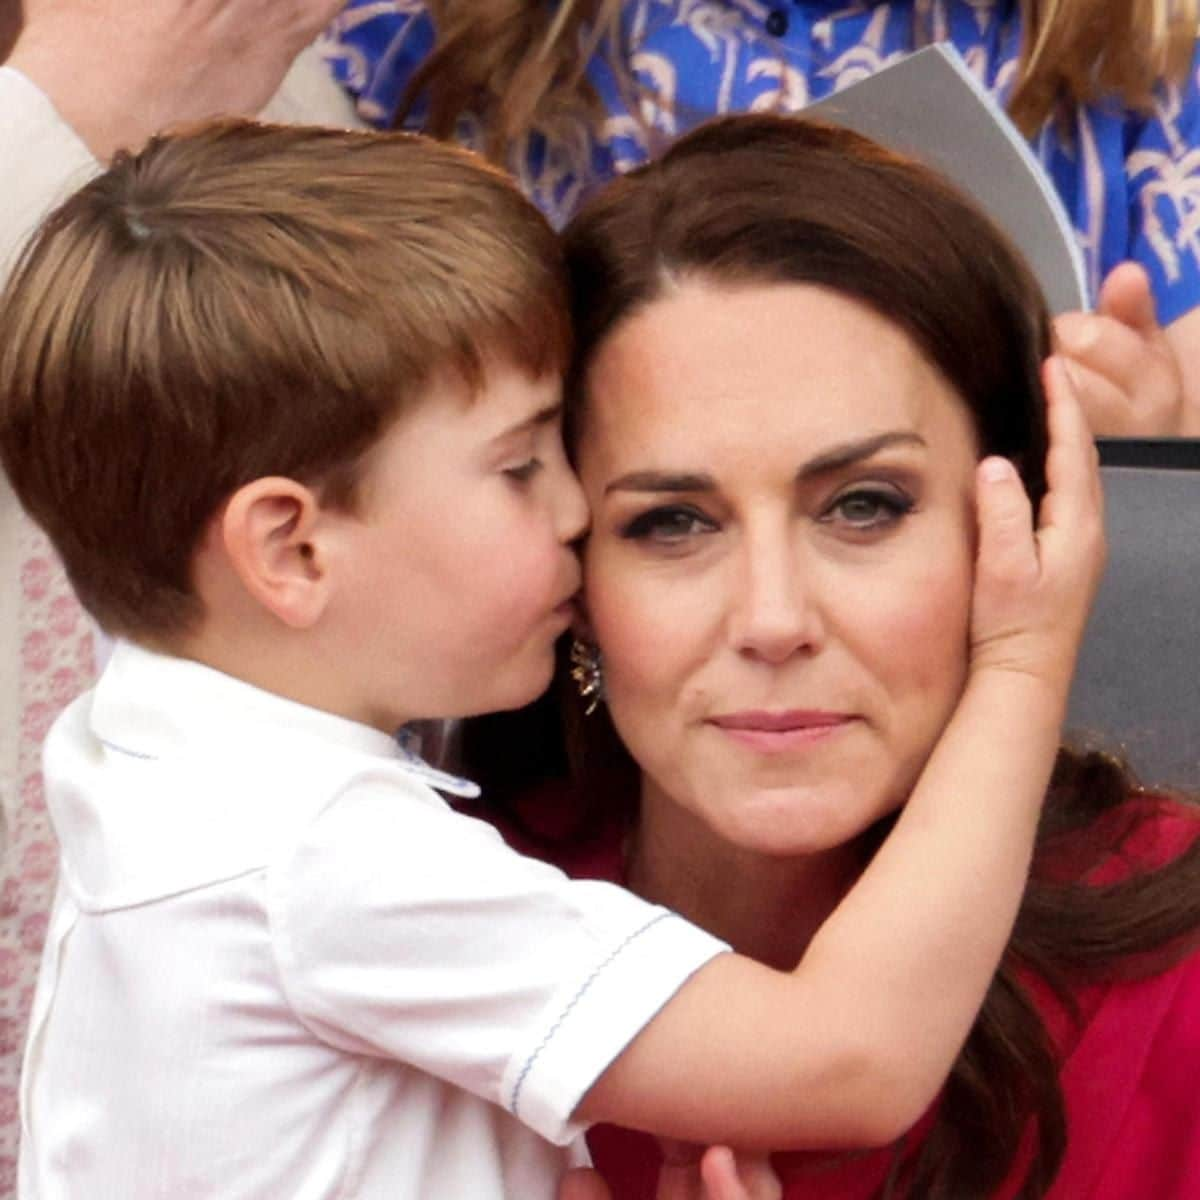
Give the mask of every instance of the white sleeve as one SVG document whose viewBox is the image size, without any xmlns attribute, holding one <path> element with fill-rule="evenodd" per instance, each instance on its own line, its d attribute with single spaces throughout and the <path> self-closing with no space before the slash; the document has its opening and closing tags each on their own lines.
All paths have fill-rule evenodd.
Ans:
<svg viewBox="0 0 1200 1200">
<path fill-rule="evenodd" d="M 271 920 L 283 984 L 298 1015 L 316 1035 L 351 1053 L 381 1055 L 405 1062 L 502 1106 L 545 1138 L 564 1144 L 579 1132 L 570 1115 L 594 1081 L 697 969 L 729 947 L 675 915 L 611 884 L 570 880 L 559 870 L 516 854 L 488 824 L 453 813 L 437 795 L 415 784 L 408 788 L 359 785 L 323 811 L 271 876 Z"/>
<path fill-rule="evenodd" d="M 261 119 L 288 124 L 314 124 L 345 128 L 367 128 L 359 116 L 349 95 L 334 78 L 315 44 L 302 51 L 293 64 L 276 94 L 260 113 Z"/>
<path fill-rule="evenodd" d="M 0 191 L 0 285 L 7 279 L 18 254 L 35 228 L 54 207 L 100 170 L 99 164 L 41 90 L 15 68 L 0 66 L 0 177 L 5 182 Z"/>
</svg>

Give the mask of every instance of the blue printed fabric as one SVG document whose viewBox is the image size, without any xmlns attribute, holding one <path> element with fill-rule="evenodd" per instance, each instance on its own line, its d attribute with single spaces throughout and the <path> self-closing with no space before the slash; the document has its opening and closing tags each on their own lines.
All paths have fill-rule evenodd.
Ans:
<svg viewBox="0 0 1200 1200">
<path fill-rule="evenodd" d="M 573 137 L 530 137 L 515 150 L 509 165 L 528 193 L 556 226 L 565 222 L 596 184 L 641 162 L 672 137 L 713 114 L 750 110 L 796 110 L 873 72 L 919 45 L 919 29 L 954 44 L 984 85 L 1003 103 L 1012 89 L 1021 35 L 1015 0 L 912 0 L 902 3 L 836 3 L 795 0 L 628 0 L 623 9 L 621 54 L 629 56 L 637 86 L 630 92 L 606 65 L 608 46 L 594 57 L 588 74 L 607 111 L 607 119 Z M 1162 85 L 1151 113 L 1133 113 L 1115 104 L 1077 108 L 1066 126 L 1051 121 L 1032 144 L 1061 194 L 1081 242 L 1093 295 L 1107 272 L 1125 258 L 1141 262 L 1149 270 L 1163 324 L 1200 303 L 1200 103 L 1195 61 L 1184 85 Z M 433 29 L 422 0 L 352 0 L 325 39 L 324 52 L 368 123 L 390 126 L 409 77 L 433 46 Z M 467 119 L 459 134 L 468 143 L 477 142 L 478 129 Z M 407 122 L 414 129 L 422 124 L 419 104 Z M 641 121 L 631 116 L 630 102 L 641 106 Z"/>
</svg>

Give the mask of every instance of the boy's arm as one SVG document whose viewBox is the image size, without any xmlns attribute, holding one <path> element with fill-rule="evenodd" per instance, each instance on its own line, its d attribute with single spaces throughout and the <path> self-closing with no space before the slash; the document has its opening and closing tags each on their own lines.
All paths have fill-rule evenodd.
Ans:
<svg viewBox="0 0 1200 1200">
<path fill-rule="evenodd" d="M 993 481 L 982 463 L 979 482 L 980 545 L 973 616 L 971 673 L 962 699 L 888 840 L 856 886 L 819 932 L 794 973 L 779 973 L 732 954 L 720 957 L 700 970 L 601 1076 L 575 1111 L 582 1121 L 610 1120 L 682 1139 L 773 1148 L 887 1143 L 911 1125 L 935 1098 L 975 1018 L 1005 946 L 1020 901 L 1042 800 L 1055 756 L 1073 663 L 1103 559 L 1101 502 L 1094 446 L 1059 361 L 1051 360 L 1046 370 L 1052 443 L 1047 465 L 1050 488 L 1035 537 L 1025 496 L 1012 470 Z"/>
</svg>

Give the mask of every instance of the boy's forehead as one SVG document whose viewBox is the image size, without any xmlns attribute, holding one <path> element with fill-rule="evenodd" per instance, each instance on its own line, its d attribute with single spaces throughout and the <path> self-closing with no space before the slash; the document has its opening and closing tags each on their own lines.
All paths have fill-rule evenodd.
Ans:
<svg viewBox="0 0 1200 1200">
<path fill-rule="evenodd" d="M 489 367 L 482 385 L 473 395 L 471 403 L 480 428 L 492 437 L 502 437 L 526 432 L 558 419 L 562 410 L 562 377 L 554 372 L 537 378 L 519 368 L 497 365 Z"/>
<path fill-rule="evenodd" d="M 480 385 L 473 387 L 459 375 L 442 376 L 431 381 L 421 396 L 400 415 L 392 434 L 383 440 L 399 451 L 401 446 L 432 452 L 439 444 L 449 453 L 490 453 L 490 448 L 514 442 L 547 425 L 557 422 L 562 412 L 562 379 L 556 372 L 537 378 L 518 368 L 490 364 Z"/>
</svg>

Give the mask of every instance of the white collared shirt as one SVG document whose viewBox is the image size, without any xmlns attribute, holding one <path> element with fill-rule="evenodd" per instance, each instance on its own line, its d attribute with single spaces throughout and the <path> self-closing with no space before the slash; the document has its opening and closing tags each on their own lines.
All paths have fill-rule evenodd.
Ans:
<svg viewBox="0 0 1200 1200">
<path fill-rule="evenodd" d="M 23 1132 L 20 1173 L 22 1200 L 249 1199 L 550 1200 L 562 1169 L 582 1153 L 571 1112 L 600 1073 L 695 970 L 726 947 L 675 916 L 608 884 L 568 881 L 559 871 L 511 852 L 490 826 L 454 813 L 434 790 L 470 795 L 474 787 L 405 756 L 387 735 L 264 692 L 200 665 L 120 644 L 98 686 L 68 709 L 46 742 L 47 796 L 62 846 L 62 877 L 42 965 L 22 1084 Z"/>
</svg>

